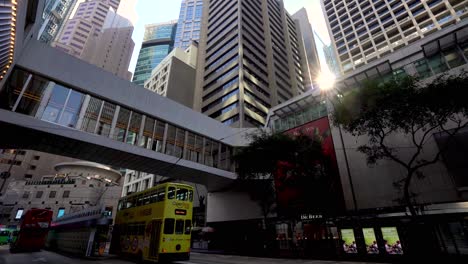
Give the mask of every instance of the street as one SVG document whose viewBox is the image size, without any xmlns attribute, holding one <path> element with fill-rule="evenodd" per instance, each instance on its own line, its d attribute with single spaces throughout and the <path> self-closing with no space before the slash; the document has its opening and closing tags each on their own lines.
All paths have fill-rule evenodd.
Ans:
<svg viewBox="0 0 468 264">
<path fill-rule="evenodd" d="M 45 250 L 39 252 L 11 254 L 8 249 L 8 246 L 0 246 L 0 264 L 25 264 L 29 263 L 36 264 L 65 264 L 91 263 L 98 264 L 129 264 L 134 262 L 116 259 L 115 258 L 103 260 L 88 260 L 77 258 L 73 258 Z M 206 254 L 192 253 L 190 261 L 175 262 L 175 264 L 232 264 L 243 263 L 250 264 L 248 263 L 257 264 L 274 264 L 278 263 L 285 264 L 330 264 L 339 263 L 354 264 L 351 262 L 325 261 L 301 260 L 273 259 L 249 257 L 222 255 Z M 360 263 L 364 264 L 366 263 L 360 262 Z"/>
</svg>

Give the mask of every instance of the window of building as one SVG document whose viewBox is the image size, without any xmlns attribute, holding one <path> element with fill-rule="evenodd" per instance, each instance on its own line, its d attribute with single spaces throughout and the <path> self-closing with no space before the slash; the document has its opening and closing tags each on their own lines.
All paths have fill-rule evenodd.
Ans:
<svg viewBox="0 0 468 264">
<path fill-rule="evenodd" d="M 23 176 L 27 179 L 31 179 L 32 177 L 32 175 L 30 174 L 26 174 Z"/>
<path fill-rule="evenodd" d="M 34 165 L 30 165 L 29 168 L 29 170 L 35 170 L 36 168 L 36 166 Z"/>
<path fill-rule="evenodd" d="M 24 210 L 25 209 L 22 208 L 18 209 L 15 216 L 15 220 L 17 220 L 21 219 L 22 215 L 24 211 Z"/>
<path fill-rule="evenodd" d="M 58 218 L 62 217 L 65 213 L 65 208 L 59 208 L 57 215 L 57 219 Z"/>
<path fill-rule="evenodd" d="M 49 198 L 55 198 L 56 196 L 56 191 L 50 191 L 49 194 Z"/>
<path fill-rule="evenodd" d="M 44 191 L 37 191 L 36 194 L 36 198 L 42 198 L 43 192 Z"/>
<path fill-rule="evenodd" d="M 26 191 L 24 192 L 22 197 L 25 199 L 29 198 L 29 196 L 30 192 L 28 191 Z"/>
<path fill-rule="evenodd" d="M 62 198 L 69 198 L 70 192 L 71 191 L 66 190 L 68 191 L 64 191 L 63 194 Z"/>
<path fill-rule="evenodd" d="M 40 158 L 41 157 L 36 155 L 32 158 L 35 160 L 39 160 Z"/>
</svg>

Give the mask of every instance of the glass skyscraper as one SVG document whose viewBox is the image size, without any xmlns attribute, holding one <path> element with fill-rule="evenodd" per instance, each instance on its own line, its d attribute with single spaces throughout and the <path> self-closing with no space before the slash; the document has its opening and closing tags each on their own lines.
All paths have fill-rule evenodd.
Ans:
<svg viewBox="0 0 468 264">
<path fill-rule="evenodd" d="M 171 21 L 166 23 L 150 24 L 145 26 L 145 32 L 141 50 L 140 50 L 133 78 L 133 83 L 143 86 L 145 81 L 151 77 L 151 72 L 172 50 L 174 46 L 174 39 L 177 26 L 177 21 Z"/>
<path fill-rule="evenodd" d="M 198 41 L 200 36 L 200 26 L 202 14 L 203 0 L 183 0 L 181 6 L 177 28 L 177 31 L 175 39 L 175 47 L 183 48 L 184 49 L 188 47 L 193 40 Z"/>
</svg>

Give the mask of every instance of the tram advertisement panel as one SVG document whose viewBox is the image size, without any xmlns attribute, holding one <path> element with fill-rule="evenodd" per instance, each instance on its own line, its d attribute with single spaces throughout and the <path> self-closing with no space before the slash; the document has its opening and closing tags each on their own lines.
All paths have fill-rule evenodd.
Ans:
<svg viewBox="0 0 468 264">
<path fill-rule="evenodd" d="M 355 254 L 358 253 L 357 250 L 357 246 L 355 241 L 354 230 L 352 229 L 341 229 L 341 236 L 343 245 L 343 249 L 345 253 Z"/>
<path fill-rule="evenodd" d="M 403 250 L 401 245 L 400 240 L 397 229 L 396 227 L 382 227 L 381 230 L 384 241 L 385 249 L 388 254 L 399 255 L 403 254 Z"/>
<path fill-rule="evenodd" d="M 363 228 L 364 242 L 365 240 L 366 249 L 368 254 L 379 254 L 379 250 L 375 233 L 373 228 Z"/>
</svg>

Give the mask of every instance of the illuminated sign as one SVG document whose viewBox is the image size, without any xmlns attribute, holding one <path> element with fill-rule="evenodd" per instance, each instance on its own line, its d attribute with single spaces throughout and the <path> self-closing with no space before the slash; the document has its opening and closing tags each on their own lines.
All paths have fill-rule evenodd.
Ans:
<svg viewBox="0 0 468 264">
<path fill-rule="evenodd" d="M 187 211 L 185 210 L 179 209 L 175 209 L 175 215 L 186 215 L 187 213 Z"/>
<path fill-rule="evenodd" d="M 366 246 L 366 249 L 368 254 L 379 254 L 379 250 L 375 233 L 373 228 L 363 228 L 363 233 Z"/>
<path fill-rule="evenodd" d="M 384 241 L 385 251 L 389 254 L 395 255 L 399 255 L 403 254 L 403 250 L 400 241 L 397 229 L 396 227 L 382 227 L 381 230 Z"/>
<path fill-rule="evenodd" d="M 354 231 L 353 229 L 341 229 L 341 236 L 343 245 L 343 249 L 345 253 L 355 254 L 358 253 L 356 244 L 355 240 Z"/>
<path fill-rule="evenodd" d="M 18 209 L 17 214 L 16 212 L 15 220 L 21 219 L 21 217 L 24 211 L 24 209 Z"/>
</svg>

